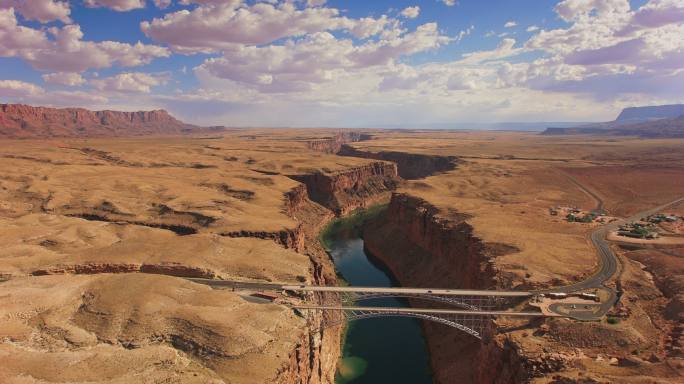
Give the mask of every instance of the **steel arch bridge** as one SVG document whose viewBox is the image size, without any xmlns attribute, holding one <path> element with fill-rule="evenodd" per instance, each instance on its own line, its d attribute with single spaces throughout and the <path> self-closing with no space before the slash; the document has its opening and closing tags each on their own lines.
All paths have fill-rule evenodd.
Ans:
<svg viewBox="0 0 684 384">
<path fill-rule="evenodd" d="M 366 309 L 357 309 L 353 310 L 343 311 L 344 316 L 338 321 L 331 321 L 324 324 L 325 327 L 331 327 L 336 326 L 348 321 L 376 318 L 397 317 L 412 318 L 436 322 L 459 330 L 478 339 L 482 339 L 483 335 L 491 326 L 491 318 L 486 316 L 450 315 L 445 315 L 411 312 L 382 312 Z"/>
<path fill-rule="evenodd" d="M 491 310 L 499 309 L 509 306 L 522 298 L 526 298 L 531 295 L 526 292 L 507 292 L 485 291 L 452 290 L 413 289 L 391 288 L 361 287 L 324 287 L 301 286 L 286 288 L 291 291 L 297 293 L 303 302 L 317 305 L 330 306 L 338 305 L 353 306 L 361 302 L 384 298 L 403 298 L 411 300 L 414 306 L 417 301 L 444 304 L 448 306 L 472 311 Z"/>
<path fill-rule="evenodd" d="M 325 311 L 321 325 L 315 328 L 322 329 L 340 325 L 348 321 L 384 317 L 403 317 L 414 318 L 436 322 L 462 331 L 478 339 L 482 339 L 492 327 L 494 317 L 499 316 L 526 317 L 535 317 L 546 316 L 539 312 L 486 311 L 416 308 L 382 307 L 336 306 L 296 305 L 291 307 L 301 312 L 302 311 Z"/>
<path fill-rule="evenodd" d="M 491 298 L 485 297 L 452 297 L 436 295 L 423 295 L 404 293 L 369 293 L 339 293 L 339 301 L 345 304 L 354 304 L 363 301 L 386 298 L 400 298 L 429 301 L 445 304 L 468 310 L 477 311 L 484 309 L 491 309 L 497 306 L 496 301 Z M 323 300 L 323 302 L 330 302 L 335 300 Z"/>
</svg>

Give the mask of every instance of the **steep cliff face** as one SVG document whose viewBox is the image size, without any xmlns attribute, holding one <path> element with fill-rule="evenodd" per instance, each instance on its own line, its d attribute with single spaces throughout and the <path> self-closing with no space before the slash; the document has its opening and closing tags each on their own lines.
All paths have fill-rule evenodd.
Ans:
<svg viewBox="0 0 684 384">
<path fill-rule="evenodd" d="M 285 229 L 276 232 L 258 231 L 244 231 L 246 230 L 222 233 L 220 234 L 224 236 L 236 238 L 243 237 L 249 237 L 272 240 L 286 248 L 299 252 L 304 248 L 305 237 L 300 226 L 298 226 L 294 229 Z"/>
<path fill-rule="evenodd" d="M 638 107 L 631 107 L 623 109 L 616 119 L 616 121 L 631 121 L 636 122 L 654 119 L 673 118 L 684 116 L 684 104 L 676 104 L 674 105 L 648 106 Z"/>
<path fill-rule="evenodd" d="M 299 223 L 297 231 L 302 236 L 301 247 L 296 251 L 306 254 L 311 259 L 314 284 L 323 285 L 338 285 L 337 276 L 332 261 L 318 240 L 318 236 L 323 227 L 338 215 L 343 215 L 356 209 L 387 201 L 399 181 L 396 164 L 387 162 L 374 162 L 365 166 L 348 169 L 332 174 L 318 173 L 292 177 L 303 183 L 285 194 L 283 211 Z M 291 363 L 281 373 L 275 383 L 333 383 L 341 346 L 341 327 L 320 330 L 304 337 L 290 356 Z M 308 323 L 315 329 L 319 328 L 325 313 L 309 313 Z"/>
<path fill-rule="evenodd" d="M 486 383 L 509 384 L 527 382 L 531 375 L 529 371 L 528 363 L 516 344 L 507 339 L 499 340 L 491 339 L 476 347 L 474 356 L 471 376 L 474 383 Z"/>
<path fill-rule="evenodd" d="M 338 214 L 345 214 L 359 208 L 366 207 L 389 197 L 389 193 L 395 188 L 399 180 L 396 165 L 392 163 L 382 162 L 374 162 L 365 166 L 349 169 L 331 174 L 318 173 L 293 176 L 295 180 L 302 182 L 306 186 L 310 199 Z"/>
<path fill-rule="evenodd" d="M 310 328 L 318 331 L 303 334 L 301 339 L 289 357 L 289 364 L 279 373 L 273 382 L 285 384 L 334 384 L 334 378 L 341 348 L 341 327 L 321 329 L 324 313 L 309 311 L 307 320 Z M 337 277 L 332 262 L 318 241 L 318 235 L 320 231 L 335 215 L 330 211 L 310 199 L 308 195 L 307 187 L 303 184 L 296 187 L 284 195 L 284 210 L 288 215 L 298 222 L 297 232 L 300 238 L 299 246 L 296 250 L 301 253 L 305 254 L 310 258 L 312 267 L 313 285 L 337 285 Z"/>
<path fill-rule="evenodd" d="M 574 127 L 556 127 L 548 128 L 541 134 L 548 135 L 575 135 L 579 134 L 596 135 L 631 136 L 637 136 L 647 138 L 671 138 L 684 137 L 684 103 L 674 105 L 652 106 L 624 108 L 615 121 L 590 124 Z"/>
<path fill-rule="evenodd" d="M 80 108 L 69 108 L 61 109 L 15 104 L 0 104 L 0 137 L 11 138 L 29 138 L 95 136 L 117 136 L 184 133 L 197 127 L 179 121 L 163 110 L 131 112 L 107 111 L 92 111 Z"/>
<path fill-rule="evenodd" d="M 343 145 L 346 143 L 369 140 L 373 137 L 367 134 L 363 134 L 358 132 L 341 132 L 334 135 L 333 137 L 308 141 L 307 145 L 309 149 L 321 152 L 332 154 L 338 153 Z"/>
<path fill-rule="evenodd" d="M 363 233 L 365 245 L 369 253 L 381 260 L 403 286 L 443 288 L 491 288 L 501 285 L 491 262 L 492 258 L 514 250 L 511 246 L 486 243 L 474 236 L 472 227 L 466 222 L 467 216 L 456 212 L 443 214 L 422 199 L 405 194 L 394 194 L 385 213 L 367 223 Z M 494 339 L 482 343 L 460 331 L 430 322 L 424 322 L 423 326 L 428 344 L 434 376 L 437 383 L 471 382 L 478 383 L 519 383 L 524 373 L 520 371 L 519 357 L 514 348 Z M 497 362 L 492 366 L 488 366 L 481 361 Z"/>
<path fill-rule="evenodd" d="M 428 155 L 407 153 L 403 152 L 391 152 L 387 151 L 379 152 L 369 152 L 358 150 L 351 146 L 347 145 L 342 145 L 338 155 L 355 157 L 368 158 L 393 162 L 397 164 L 399 177 L 409 180 L 423 178 L 437 173 L 444 172 L 455 169 L 458 162 L 458 158 L 451 156 Z"/>
<path fill-rule="evenodd" d="M 304 335 L 294 351 L 289 355 L 289 364 L 274 378 L 273 383 L 282 384 L 333 384 L 336 370 L 336 365 L 339 355 L 340 341 L 340 330 L 338 328 L 334 330 L 327 330 L 323 332 L 309 335 Z M 320 325 L 321 318 L 317 317 L 309 320 L 309 324 L 315 327 Z"/>
<path fill-rule="evenodd" d="M 394 193 L 392 197 L 386 213 L 374 221 L 370 221 L 363 231 L 367 249 L 386 262 L 388 266 L 401 280 L 403 285 L 428 287 L 438 285 L 462 288 L 490 288 L 496 286 L 496 274 L 492 267 L 490 260 L 496 247 L 486 244 L 472 234 L 472 227 L 465 221 L 469 216 L 456 213 L 441 216 L 438 209 L 421 199 L 407 194 Z M 382 255 L 393 255 L 390 259 Z M 398 241 L 385 241 L 394 238 Z"/>
<path fill-rule="evenodd" d="M 568 128 L 548 128 L 541 134 L 548 135 L 601 135 L 624 136 L 636 136 L 644 138 L 679 138 L 684 137 L 684 117 L 679 117 L 675 118 L 667 118 L 635 123 L 612 122 L 603 124 L 599 126 L 592 126 Z"/>
</svg>

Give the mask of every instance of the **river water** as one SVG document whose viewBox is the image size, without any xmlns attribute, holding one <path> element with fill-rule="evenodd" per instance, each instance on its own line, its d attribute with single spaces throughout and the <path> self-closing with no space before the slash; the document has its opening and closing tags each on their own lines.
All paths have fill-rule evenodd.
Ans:
<svg viewBox="0 0 684 384">
<path fill-rule="evenodd" d="M 391 317 L 358 320 L 348 323 L 341 359 L 338 365 L 336 384 L 369 384 L 390 383 L 423 384 L 432 383 L 428 354 L 420 325 L 418 319 Z M 358 220 L 352 218 L 334 222 L 324 234 L 324 243 L 333 260 L 338 272 L 350 285 L 357 286 L 390 287 L 397 285 L 385 268 L 366 254 L 358 225 Z M 383 298 L 360 302 L 359 305 L 385 306 L 407 306 L 406 302 L 400 299 Z"/>
</svg>

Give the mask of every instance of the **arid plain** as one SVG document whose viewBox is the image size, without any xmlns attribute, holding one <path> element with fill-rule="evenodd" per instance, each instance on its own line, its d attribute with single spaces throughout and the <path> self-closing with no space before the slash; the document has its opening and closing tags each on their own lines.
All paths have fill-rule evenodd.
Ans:
<svg viewBox="0 0 684 384">
<path fill-rule="evenodd" d="M 253 282 L 338 284 L 333 266 L 318 240 L 319 231 L 334 217 L 376 204 L 389 204 L 383 214 L 363 228 L 367 248 L 391 270 L 401 285 L 442 288 L 539 289 L 569 284 L 591 275 L 598 267 L 598 256 L 587 236 L 597 224 L 572 222 L 549 213 L 552 207 L 604 208 L 612 216 L 625 217 L 684 196 L 684 139 L 642 139 L 586 136 L 550 137 L 532 133 L 368 130 L 363 131 L 238 129 L 198 136 L 133 138 L 10 140 L 0 141 L 0 274 L 0 381 L 11 383 L 71 382 L 332 383 L 340 347 L 340 327 L 318 330 L 322 316 L 302 316 L 278 301 L 265 304 L 244 293 L 213 289 L 182 278 L 197 277 Z M 610 317 L 598 322 L 553 319 L 525 321 L 499 320 L 494 337 L 482 343 L 438 324 L 424 323 L 435 382 L 555 382 L 680 382 L 684 371 L 682 353 L 683 289 L 682 248 L 629 248 L 616 244 L 621 271 L 609 284 L 625 292 Z"/>
</svg>

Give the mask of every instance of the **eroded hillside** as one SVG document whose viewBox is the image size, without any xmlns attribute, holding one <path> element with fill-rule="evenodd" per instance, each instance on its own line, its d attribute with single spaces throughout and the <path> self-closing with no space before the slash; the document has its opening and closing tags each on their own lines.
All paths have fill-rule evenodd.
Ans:
<svg viewBox="0 0 684 384">
<path fill-rule="evenodd" d="M 18 382 L 26 379 L 55 382 L 137 382 L 173 380 L 184 382 L 269 383 L 332 382 L 339 349 L 339 328 L 314 331 L 321 316 L 302 318 L 284 305 L 256 299 L 248 293 L 217 290 L 185 280 L 184 276 L 267 283 L 336 284 L 333 267 L 316 239 L 319 228 L 335 215 L 329 208 L 347 211 L 387 197 L 397 182 L 395 164 L 378 161 L 339 157 L 310 149 L 312 140 L 324 140 L 334 133 L 308 131 L 307 136 L 248 132 L 214 138 L 119 139 L 40 141 L 5 141 L 0 144 L 0 270 L 3 294 L 0 298 L 0 382 Z M 327 208 L 309 199 L 308 191 L 317 186 L 331 192 Z M 324 182 L 306 185 L 296 180 L 308 177 L 324 178 Z"/>
<path fill-rule="evenodd" d="M 338 284 L 334 268 L 318 241 L 318 232 L 332 217 L 377 203 L 389 203 L 387 210 L 364 227 L 365 246 L 385 264 L 402 285 L 444 288 L 542 289 L 580 281 L 593 273 L 599 262 L 587 235 L 597 224 L 573 222 L 552 213 L 557 206 L 607 210 L 612 215 L 625 216 L 684 195 L 684 143 L 677 141 L 562 138 L 515 133 L 368 131 L 354 134 L 317 130 L 254 130 L 224 133 L 222 137 L 6 141 L 0 142 L 0 272 L 2 276 L 0 304 L 0 379 L 10 383 L 25 380 L 125 382 L 176 379 L 183 382 L 282 383 L 332 383 L 340 345 L 340 328 L 320 330 L 321 315 L 302 317 L 277 301 L 258 300 L 248 292 L 214 290 L 182 278 L 197 277 L 261 283 Z M 482 343 L 435 323 L 424 323 L 435 382 L 677 382 L 681 376 L 680 278 L 677 249 L 661 253 L 624 249 L 620 274 L 606 284 L 623 290 L 621 304 L 611 312 L 611 322 L 578 322 L 564 319 L 523 321 L 498 319 L 493 335 Z"/>
</svg>

